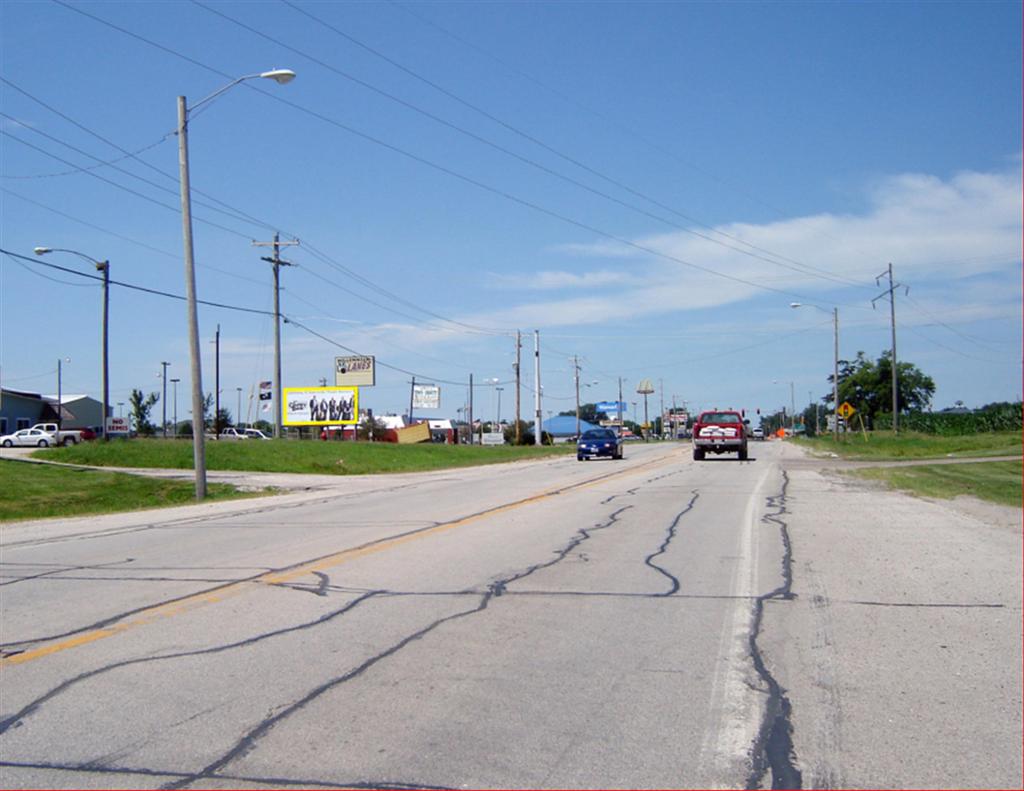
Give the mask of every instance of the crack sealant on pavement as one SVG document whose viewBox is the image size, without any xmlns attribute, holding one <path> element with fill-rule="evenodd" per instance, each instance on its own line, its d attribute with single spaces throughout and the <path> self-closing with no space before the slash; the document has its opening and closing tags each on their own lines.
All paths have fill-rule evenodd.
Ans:
<svg viewBox="0 0 1024 791">
<path fill-rule="evenodd" d="M 768 509 L 774 509 L 763 517 L 762 522 L 778 525 L 784 548 L 782 563 L 783 584 L 772 591 L 756 598 L 749 640 L 750 655 L 756 672 L 763 682 L 768 694 L 763 721 L 751 752 L 752 768 L 746 784 L 747 789 L 761 789 L 766 774 L 770 771 L 772 789 L 802 789 L 802 776 L 797 764 L 792 737 L 792 708 L 785 691 L 768 670 L 757 642 L 762 625 L 765 602 L 771 600 L 787 601 L 796 598 L 792 591 L 792 547 L 785 518 L 787 489 L 789 482 L 788 475 L 783 471 L 783 486 L 780 494 L 768 498 Z"/>
</svg>

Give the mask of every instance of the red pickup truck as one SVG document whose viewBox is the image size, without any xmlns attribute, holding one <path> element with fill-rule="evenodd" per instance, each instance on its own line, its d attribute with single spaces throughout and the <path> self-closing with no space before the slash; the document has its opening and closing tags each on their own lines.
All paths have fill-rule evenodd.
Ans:
<svg viewBox="0 0 1024 791">
<path fill-rule="evenodd" d="M 747 424 L 741 412 L 730 410 L 703 411 L 694 424 L 692 434 L 694 460 L 703 460 L 707 452 L 718 454 L 729 452 L 736 452 L 740 461 L 748 460 Z"/>
</svg>

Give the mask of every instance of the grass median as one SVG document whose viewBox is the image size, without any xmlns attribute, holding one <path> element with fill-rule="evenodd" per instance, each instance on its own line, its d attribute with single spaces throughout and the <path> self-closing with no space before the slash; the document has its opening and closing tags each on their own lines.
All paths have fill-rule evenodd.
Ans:
<svg viewBox="0 0 1024 791">
<path fill-rule="evenodd" d="M 956 436 L 941 436 L 912 432 L 896 434 L 889 432 L 870 432 L 866 434 L 847 434 L 838 444 L 830 436 L 798 441 L 816 453 L 832 453 L 851 460 L 884 461 L 920 459 L 924 462 L 930 459 L 980 459 L 996 456 L 1018 456 L 1018 461 L 971 461 L 967 463 L 926 464 L 896 467 L 874 467 L 851 471 L 852 475 L 885 482 L 890 486 L 924 496 L 948 499 L 961 495 L 966 495 L 1003 505 L 1020 508 L 1022 504 L 1022 488 L 1021 433 L 1017 431 L 1004 432 L 990 432 Z"/>
<path fill-rule="evenodd" d="M 0 489 L 0 521 L 92 515 L 190 504 L 195 502 L 194 482 L 136 476 L 112 471 L 92 470 L 30 463 L 12 460 L 0 460 L 0 476 L 4 482 Z M 242 492 L 232 485 L 212 483 L 208 485 L 208 500 L 218 500 L 257 496 L 262 493 Z"/>
<path fill-rule="evenodd" d="M 853 471 L 854 476 L 883 481 L 893 487 L 923 496 L 948 499 L 961 495 L 967 495 L 999 504 L 1018 508 L 1022 508 L 1022 495 L 1021 484 L 1024 467 L 1021 461 L 993 461 L 976 463 L 869 468 Z"/>
<path fill-rule="evenodd" d="M 452 446 L 428 443 L 409 445 L 361 442 L 277 440 L 225 440 L 205 442 L 207 469 L 212 470 L 326 474 L 339 475 L 417 472 L 559 456 L 575 451 L 575 445 L 547 446 L 503 446 L 489 447 L 461 445 Z M 191 469 L 193 465 L 193 448 L 190 440 L 132 439 L 84 443 L 74 446 L 37 451 L 33 456 L 46 460 L 96 466 L 179 469 Z"/>
<path fill-rule="evenodd" d="M 1019 431 L 991 432 L 953 436 L 942 436 L 911 432 L 892 433 L 886 432 L 850 433 L 837 442 L 829 435 L 810 439 L 802 438 L 797 441 L 817 453 L 833 453 L 852 460 L 892 460 L 922 458 L 972 458 L 996 456 L 1020 456 L 1022 451 L 1022 437 Z"/>
</svg>

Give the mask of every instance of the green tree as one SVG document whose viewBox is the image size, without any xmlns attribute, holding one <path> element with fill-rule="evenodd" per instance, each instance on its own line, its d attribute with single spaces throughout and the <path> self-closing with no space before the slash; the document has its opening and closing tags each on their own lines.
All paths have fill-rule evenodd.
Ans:
<svg viewBox="0 0 1024 791">
<path fill-rule="evenodd" d="M 580 404 L 580 417 L 581 421 L 585 421 L 599 426 L 601 420 L 604 419 L 604 413 L 598 412 L 596 404 L 592 403 Z M 575 417 L 576 412 L 575 407 L 570 410 L 560 412 L 558 416 L 570 416 Z"/>
<path fill-rule="evenodd" d="M 217 414 L 214 426 L 214 431 L 218 434 L 226 428 L 233 425 L 232 417 L 228 409 L 224 407 L 222 407 Z"/>
<path fill-rule="evenodd" d="M 152 409 L 160 397 L 158 393 L 152 392 L 146 397 L 140 389 L 133 389 L 129 398 L 130 413 L 135 425 L 137 433 L 144 436 L 152 436 L 157 429 L 150 421 L 149 417 Z"/>
<path fill-rule="evenodd" d="M 387 428 L 384 422 L 371 415 L 367 415 L 357 426 L 357 439 L 362 440 L 366 440 L 383 441 Z"/>
<path fill-rule="evenodd" d="M 886 351 L 875 361 L 868 360 L 863 351 L 858 351 L 855 361 L 839 360 L 839 376 L 838 395 L 840 403 L 848 402 L 855 408 L 870 426 L 877 415 L 890 413 L 892 409 L 892 354 Z M 935 391 L 934 381 L 910 362 L 899 362 L 897 366 L 898 382 L 897 410 L 900 414 L 924 410 L 928 406 Z M 832 396 L 831 390 L 822 400 L 831 408 Z M 827 381 L 832 382 L 834 377 L 829 376 Z"/>
</svg>

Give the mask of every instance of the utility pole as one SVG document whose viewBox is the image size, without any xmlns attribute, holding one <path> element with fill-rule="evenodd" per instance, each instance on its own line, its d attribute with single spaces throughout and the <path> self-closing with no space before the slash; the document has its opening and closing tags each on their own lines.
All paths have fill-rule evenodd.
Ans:
<svg viewBox="0 0 1024 791">
<path fill-rule="evenodd" d="M 62 362 L 61 358 L 58 358 L 57 363 L 57 422 L 58 430 L 62 429 Z"/>
<path fill-rule="evenodd" d="M 834 384 L 833 391 L 833 440 L 838 443 L 839 434 L 838 419 L 838 370 L 839 348 L 839 330 L 838 307 L 834 307 L 833 312 L 834 336 L 834 373 L 833 380 Z"/>
<path fill-rule="evenodd" d="M 886 271 L 876 277 L 876 285 L 880 285 L 881 278 L 888 276 L 889 288 L 881 294 L 872 300 L 872 307 L 875 308 L 875 302 L 888 294 L 890 301 L 891 327 L 891 366 L 892 410 L 892 425 L 894 434 L 898 433 L 898 383 L 896 341 L 895 296 L 895 288 L 905 287 L 905 293 L 909 294 L 909 287 L 894 282 L 892 264 L 890 261 Z"/>
<path fill-rule="evenodd" d="M 624 407 L 622 391 L 622 377 L 618 377 L 618 392 L 617 413 L 617 417 L 619 425 L 619 433 L 621 438 L 624 427 L 623 422 L 623 405 Z"/>
<path fill-rule="evenodd" d="M 578 355 L 574 355 L 573 360 L 574 372 L 576 419 L 576 437 L 579 438 L 581 425 L 580 414 L 580 409 L 579 370 Z"/>
<path fill-rule="evenodd" d="M 412 425 L 414 405 L 414 398 L 416 383 L 415 376 L 413 376 L 411 381 L 410 396 L 410 403 L 408 417 L 410 426 Z"/>
<path fill-rule="evenodd" d="M 470 441 L 470 445 L 475 444 L 475 433 L 473 427 L 473 399 L 474 393 L 473 374 L 470 372 L 469 379 L 469 393 L 468 416 L 468 421 Z"/>
<path fill-rule="evenodd" d="M 299 240 L 295 239 L 289 242 L 280 242 L 279 233 L 275 233 L 273 242 L 259 242 L 253 241 L 253 246 L 260 247 L 273 246 L 273 257 L 260 257 L 273 265 L 274 287 L 275 356 L 275 371 L 273 385 L 275 411 L 274 434 L 275 439 L 280 438 L 282 430 L 282 414 L 283 410 L 282 401 L 280 333 L 279 278 L 279 270 L 281 266 L 294 266 L 291 262 L 285 261 L 280 258 L 280 247 L 285 246 L 294 246 L 299 245 Z"/>
<path fill-rule="evenodd" d="M 795 431 L 795 388 L 794 383 L 795 382 L 791 381 L 791 428 Z"/>
<path fill-rule="evenodd" d="M 174 434 L 174 438 L 177 438 L 178 423 L 177 416 L 177 385 L 181 378 L 172 378 L 171 381 L 173 386 L 173 412 Z"/>
<path fill-rule="evenodd" d="M 516 388 L 515 391 L 515 439 L 517 447 L 521 442 L 521 430 L 520 421 L 521 417 L 520 404 L 520 391 L 521 377 L 520 373 L 521 357 L 521 334 L 518 329 L 516 332 L 516 360 L 514 364 Z"/>
<path fill-rule="evenodd" d="M 216 329 L 215 338 L 215 401 L 214 405 L 215 409 L 213 420 L 213 431 L 215 439 L 219 439 L 220 432 L 218 422 L 219 422 L 220 404 L 219 369 L 220 353 L 219 355 L 220 341 L 220 326 L 218 322 Z"/>
<path fill-rule="evenodd" d="M 109 260 L 104 261 L 95 263 L 96 269 L 102 271 L 103 275 L 102 341 L 102 397 L 103 401 L 102 410 L 103 415 L 102 420 L 103 429 L 102 434 L 104 443 L 110 440 L 107 428 L 107 423 L 109 404 L 109 383 L 108 350 L 109 304 Z"/>
<path fill-rule="evenodd" d="M 540 370 L 540 349 L 539 330 L 535 330 L 535 405 L 535 446 L 539 446 L 543 443 L 541 437 L 542 429 L 541 383 Z"/>
<path fill-rule="evenodd" d="M 162 435 L 165 440 L 167 436 L 166 403 L 166 389 L 167 377 L 166 378 L 167 367 L 171 364 L 168 362 L 161 362 L 162 370 Z"/>
<path fill-rule="evenodd" d="M 660 407 L 659 427 L 660 429 L 659 433 L 662 439 L 665 437 L 664 420 L 665 411 L 664 406 L 664 386 L 663 379 L 659 379 Z"/>
</svg>

